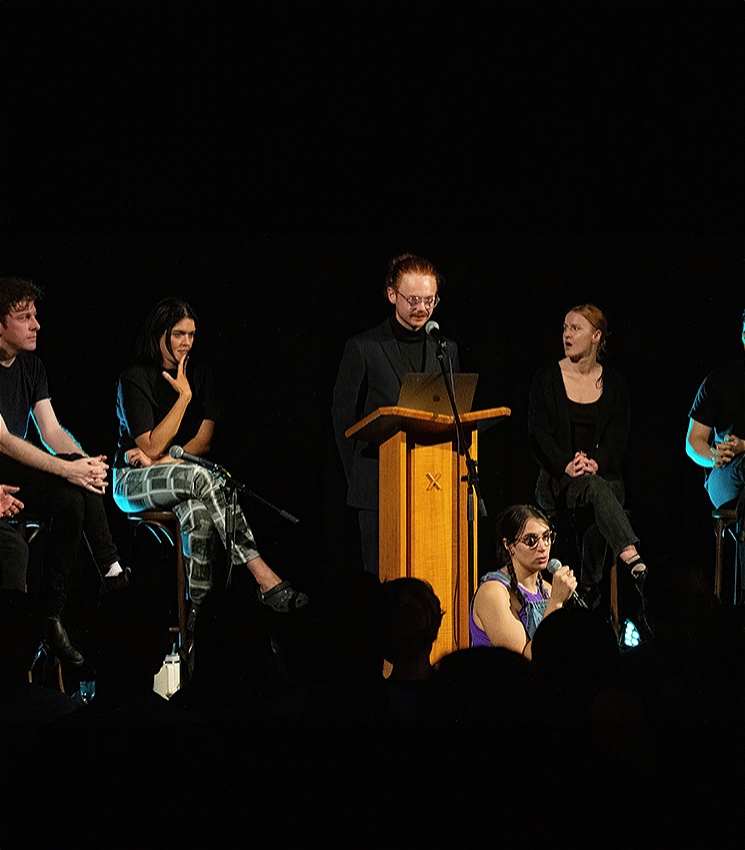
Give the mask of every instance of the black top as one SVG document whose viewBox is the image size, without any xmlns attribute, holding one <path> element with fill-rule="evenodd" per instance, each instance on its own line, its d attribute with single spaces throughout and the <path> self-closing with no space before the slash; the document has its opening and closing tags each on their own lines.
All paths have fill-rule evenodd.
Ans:
<svg viewBox="0 0 745 850">
<path fill-rule="evenodd" d="M 541 468 L 537 488 L 542 497 L 541 503 L 546 507 L 550 500 L 549 493 L 555 498 L 571 478 L 564 471 L 574 455 L 573 439 L 574 435 L 570 407 L 558 362 L 553 361 L 546 364 L 536 372 L 531 387 L 529 405 L 529 434 L 534 456 Z M 620 480 L 623 460 L 627 446 L 630 427 L 630 407 L 626 381 L 618 372 L 606 366 L 603 370 L 603 392 L 596 405 L 597 418 L 592 448 L 586 454 L 597 462 L 599 475 L 609 480 Z"/>
<path fill-rule="evenodd" d="M 403 360 L 405 372 L 423 373 L 425 365 L 425 347 L 426 331 L 422 327 L 418 332 L 406 328 L 392 315 L 390 321 L 393 334 L 397 342 Z"/>
<path fill-rule="evenodd" d="M 153 366 L 135 365 L 124 372 L 120 378 L 117 393 L 117 414 L 119 421 L 119 442 L 113 465 L 119 468 L 127 466 L 124 460 L 125 452 L 136 446 L 135 438 L 151 431 L 161 422 L 176 402 L 178 394 L 162 375 L 163 369 Z M 203 365 L 192 368 L 187 367 L 187 376 L 192 389 L 192 397 L 172 444 L 182 446 L 196 436 L 204 419 L 218 422 L 222 420 L 222 414 L 217 398 L 212 370 Z M 176 370 L 169 370 L 175 378 Z"/>
<path fill-rule="evenodd" d="M 600 400 L 590 403 L 581 403 L 568 400 L 568 404 L 572 428 L 572 446 L 573 452 L 585 452 L 589 456 L 594 451 L 596 443 L 595 437 L 600 405 Z"/>
<path fill-rule="evenodd" d="M 713 437 L 714 442 L 722 442 L 729 433 L 745 440 L 745 360 L 740 359 L 729 363 L 713 370 L 701 384 L 688 417 L 701 424 L 712 428 L 714 432 Z"/>
<path fill-rule="evenodd" d="M 49 398 L 49 392 L 46 371 L 40 359 L 32 352 L 20 352 L 9 367 L 0 366 L 0 410 L 9 432 L 18 437 L 26 439 L 29 417 L 33 407 L 38 401 Z"/>
</svg>

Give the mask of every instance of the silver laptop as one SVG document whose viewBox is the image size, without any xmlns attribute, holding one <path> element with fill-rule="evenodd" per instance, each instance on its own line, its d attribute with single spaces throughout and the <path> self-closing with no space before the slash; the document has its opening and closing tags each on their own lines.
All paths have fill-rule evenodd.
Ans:
<svg viewBox="0 0 745 850">
<path fill-rule="evenodd" d="M 452 415 L 452 409 L 442 373 L 405 373 L 396 406 L 439 414 Z M 477 373 L 454 373 L 452 377 L 454 386 L 454 395 L 459 414 L 471 412 L 478 377 Z"/>
</svg>

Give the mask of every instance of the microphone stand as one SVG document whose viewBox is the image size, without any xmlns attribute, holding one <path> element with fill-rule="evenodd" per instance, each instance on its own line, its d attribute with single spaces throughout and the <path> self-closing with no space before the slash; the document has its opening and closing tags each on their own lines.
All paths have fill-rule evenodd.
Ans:
<svg viewBox="0 0 745 850">
<path fill-rule="evenodd" d="M 468 484 L 467 497 L 468 549 L 468 563 L 469 599 L 473 594 L 474 590 L 472 586 L 475 561 L 475 546 L 474 527 L 475 517 L 474 494 L 478 505 L 479 517 L 487 517 L 486 506 L 481 494 L 477 465 L 471 456 L 462 426 L 455 398 L 451 371 L 452 363 L 446 351 L 446 341 L 440 336 L 436 341 L 437 350 L 436 355 L 439 361 L 455 422 L 458 445 L 458 453 L 464 457 L 468 473 L 460 479 Z M 445 362 L 447 356 L 448 366 Z"/>
<path fill-rule="evenodd" d="M 299 519 L 288 512 L 276 506 L 247 488 L 244 484 L 237 480 L 225 468 L 215 465 L 209 472 L 223 480 L 222 487 L 226 494 L 225 524 L 226 536 L 226 551 L 227 575 L 226 586 L 230 588 L 232 580 L 232 554 L 235 543 L 236 521 L 235 519 L 238 505 L 238 492 L 243 493 L 257 501 L 264 506 L 274 511 L 282 518 L 294 524 L 299 523 Z"/>
</svg>

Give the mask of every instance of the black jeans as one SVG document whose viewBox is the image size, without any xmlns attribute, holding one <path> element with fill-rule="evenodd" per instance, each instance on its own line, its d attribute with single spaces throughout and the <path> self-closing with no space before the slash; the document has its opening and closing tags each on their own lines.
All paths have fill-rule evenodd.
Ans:
<svg viewBox="0 0 745 850">
<path fill-rule="evenodd" d="M 102 497 L 75 485 L 58 476 L 23 465 L 6 456 L 0 455 L 0 482 L 21 488 L 17 494 L 25 506 L 18 518 L 28 514 L 41 517 L 46 525 L 43 571 L 39 594 L 39 611 L 46 616 L 60 616 L 64 609 L 72 567 L 76 563 L 83 532 L 97 567 L 103 576 L 111 564 L 118 560 L 118 553 L 110 532 Z M 59 455 L 66 460 L 76 460 L 80 455 Z"/>
<path fill-rule="evenodd" d="M 0 588 L 4 591 L 17 591 L 24 592 L 26 588 L 26 577 L 28 562 L 28 546 L 18 531 L 10 526 L 6 520 L 0 520 Z"/>
<path fill-rule="evenodd" d="M 606 552 L 608 545 L 615 556 L 628 546 L 639 542 L 624 510 L 625 489 L 622 480 L 609 481 L 598 475 L 586 475 L 571 479 L 560 493 L 559 504 L 570 511 L 587 507 L 592 508 L 592 521 L 577 529 L 580 536 L 578 544 L 581 567 L 579 582 L 583 591 L 587 592 L 596 589 L 601 581 L 606 558 Z"/>
</svg>

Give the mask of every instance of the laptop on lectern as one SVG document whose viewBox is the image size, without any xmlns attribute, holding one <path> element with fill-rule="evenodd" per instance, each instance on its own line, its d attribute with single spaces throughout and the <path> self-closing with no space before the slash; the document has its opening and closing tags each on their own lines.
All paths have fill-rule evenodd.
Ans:
<svg viewBox="0 0 745 850">
<path fill-rule="evenodd" d="M 442 373 L 405 373 L 398 399 L 397 406 L 437 414 L 452 415 L 452 409 Z M 459 415 L 471 411 L 478 377 L 477 373 L 452 373 L 454 395 Z"/>
</svg>

